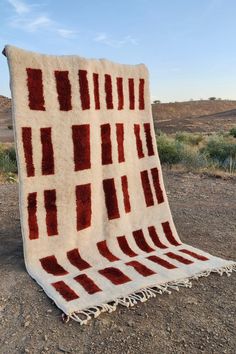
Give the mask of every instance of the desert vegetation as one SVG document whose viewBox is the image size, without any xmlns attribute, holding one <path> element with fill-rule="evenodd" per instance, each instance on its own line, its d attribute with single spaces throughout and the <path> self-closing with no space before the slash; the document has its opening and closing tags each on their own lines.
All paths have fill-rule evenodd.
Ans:
<svg viewBox="0 0 236 354">
<path fill-rule="evenodd" d="M 156 139 L 161 163 L 168 168 L 172 169 L 198 173 L 204 173 L 222 176 L 232 175 L 236 175 L 236 127 L 227 132 L 224 132 L 208 134 L 200 133 L 177 132 L 174 134 L 166 134 L 159 130 L 156 131 Z M 0 144 L 0 181 L 14 183 L 17 179 L 17 166 L 15 149 L 12 144 Z"/>
<path fill-rule="evenodd" d="M 216 133 L 210 134 L 196 133 L 178 132 L 174 134 L 168 135 L 159 131 L 157 133 L 157 144 L 161 163 L 171 168 L 176 168 L 193 172 L 200 172 L 226 174 L 236 174 L 236 127 L 227 132 Z"/>
<path fill-rule="evenodd" d="M 14 147 L 10 144 L 0 144 L 0 181 L 9 182 L 15 182 L 17 178 L 17 170 L 16 153 Z"/>
</svg>

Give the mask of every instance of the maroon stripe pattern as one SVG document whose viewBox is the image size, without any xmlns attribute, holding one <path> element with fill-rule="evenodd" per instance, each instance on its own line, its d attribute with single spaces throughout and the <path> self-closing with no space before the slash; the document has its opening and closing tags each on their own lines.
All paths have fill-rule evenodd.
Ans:
<svg viewBox="0 0 236 354">
<path fill-rule="evenodd" d="M 55 256 L 53 255 L 43 258 L 40 259 L 41 264 L 43 269 L 48 273 L 56 276 L 60 276 L 68 274 L 68 273 L 58 262 Z"/>
<path fill-rule="evenodd" d="M 28 104 L 30 109 L 33 110 L 38 110 L 45 111 L 45 104 L 43 90 L 43 86 L 42 71 L 43 70 L 39 69 L 26 68 L 27 76 L 28 96 L 29 104 Z"/>
<path fill-rule="evenodd" d="M 123 78 L 121 77 L 117 77 L 116 82 L 117 80 L 117 85 L 118 101 L 118 110 L 122 110 L 124 107 L 124 102 L 123 85 Z"/>
<path fill-rule="evenodd" d="M 179 255 L 172 252 L 167 252 L 165 255 L 172 259 L 176 260 L 181 263 L 188 265 L 193 263 L 193 261 L 187 259 Z"/>
<path fill-rule="evenodd" d="M 145 80 L 141 78 L 140 80 L 139 78 L 139 110 L 144 110 L 145 108 L 144 94 L 144 90 Z"/>
<path fill-rule="evenodd" d="M 46 220 L 47 232 L 48 236 L 53 236 L 58 235 L 57 215 L 56 196 L 56 190 L 54 189 L 52 190 L 45 190 L 44 193 L 44 202 L 46 213 Z"/>
<path fill-rule="evenodd" d="M 138 255 L 130 248 L 130 247 L 127 241 L 125 236 L 121 236 L 117 237 L 117 238 L 119 246 L 123 253 L 129 256 L 130 257 L 134 257 Z"/>
<path fill-rule="evenodd" d="M 82 271 L 91 267 L 90 264 L 81 257 L 78 249 L 76 248 L 67 252 L 67 257 L 71 264 L 77 268 L 81 271 Z"/>
<path fill-rule="evenodd" d="M 130 281 L 131 281 L 131 279 L 123 273 L 120 269 L 112 267 L 107 267 L 107 268 L 100 270 L 98 272 L 110 281 L 115 285 L 121 285 Z"/>
<path fill-rule="evenodd" d="M 85 110 L 90 109 L 90 101 L 89 88 L 87 76 L 87 71 L 85 70 L 79 70 L 78 74 L 79 76 L 80 95 L 81 100 L 81 104 L 82 110 Z"/>
<path fill-rule="evenodd" d="M 54 288 L 67 302 L 75 300 L 79 298 L 78 294 L 77 294 L 63 281 L 59 281 L 51 284 Z"/>
<path fill-rule="evenodd" d="M 139 248 L 143 251 L 149 253 L 154 251 L 148 244 L 145 239 L 143 231 L 141 229 L 139 230 L 133 231 L 133 235 L 136 243 Z"/>
<path fill-rule="evenodd" d="M 144 129 L 146 141 L 146 144 L 148 152 L 148 156 L 150 156 L 154 155 L 154 151 L 152 139 L 150 123 L 144 123 Z"/>
<path fill-rule="evenodd" d="M 52 141 L 51 132 L 51 127 L 47 128 L 41 128 L 40 131 L 41 136 L 42 152 L 42 174 L 45 175 L 50 175 L 54 174 L 54 154 Z"/>
<path fill-rule="evenodd" d="M 29 193 L 28 196 L 27 200 L 28 202 L 27 208 L 28 212 L 28 219 L 29 235 L 29 240 L 38 239 L 39 235 L 38 225 L 37 220 L 37 192 L 32 192 L 34 193 Z"/>
<path fill-rule="evenodd" d="M 115 185 L 114 178 L 110 178 L 112 179 L 107 179 L 103 180 L 103 188 L 105 196 L 105 201 L 108 217 L 110 220 L 113 219 L 119 218 L 120 216 L 118 205 L 118 201 L 117 198 Z"/>
<path fill-rule="evenodd" d="M 83 124 L 81 125 L 73 125 L 72 128 L 73 150 L 74 148 L 74 171 L 78 171 L 91 168 L 90 137 L 90 125 L 88 124 Z"/>
<path fill-rule="evenodd" d="M 153 242 L 158 248 L 165 249 L 168 247 L 166 246 L 161 242 L 154 226 L 149 226 L 151 227 L 148 227 L 149 234 Z"/>
<path fill-rule="evenodd" d="M 101 241 L 97 243 L 97 247 L 99 251 L 100 254 L 105 258 L 111 262 L 113 262 L 118 260 L 120 259 L 116 257 L 116 256 L 112 254 L 107 245 L 106 240 L 102 240 L 104 241 Z"/>
<path fill-rule="evenodd" d="M 166 238 L 169 242 L 171 244 L 175 246 L 178 246 L 182 243 L 177 242 L 177 241 L 174 236 L 171 229 L 169 222 L 168 221 L 163 223 L 162 222 L 162 227 L 165 234 Z"/>
<path fill-rule="evenodd" d="M 99 87 L 99 74 L 95 73 L 93 73 L 93 77 L 94 91 L 94 95 L 95 109 L 98 110 L 100 109 L 100 104 Z"/>
<path fill-rule="evenodd" d="M 125 161 L 124 150 L 124 125 L 121 123 L 116 123 L 116 135 L 118 150 L 118 159 L 119 163 L 120 163 Z"/>
<path fill-rule="evenodd" d="M 148 172 L 149 171 L 145 170 L 140 172 L 142 185 L 145 199 L 146 205 L 147 207 L 152 206 L 154 205 L 154 201 L 153 196 L 149 179 Z"/>
<path fill-rule="evenodd" d="M 157 168 L 152 168 L 151 171 L 153 183 L 156 196 L 157 200 L 159 204 L 164 202 L 164 198 L 162 190 L 160 185 L 159 172 Z"/>
<path fill-rule="evenodd" d="M 56 85 L 58 97 L 59 106 L 61 111 L 67 111 L 72 110 L 71 97 L 71 86 L 69 78 L 69 72 L 67 71 L 54 71 L 56 81 Z"/>
<path fill-rule="evenodd" d="M 111 134 L 111 128 L 110 124 L 103 124 L 100 126 L 101 132 L 101 137 L 102 145 L 101 143 L 102 155 L 102 163 L 103 165 L 112 164 L 112 153 Z"/>
<path fill-rule="evenodd" d="M 35 174 L 35 170 L 33 162 L 33 158 L 32 139 L 32 131 L 30 127 L 22 127 L 22 141 L 23 145 L 24 153 L 26 168 L 27 176 L 29 177 L 33 177 Z"/>
<path fill-rule="evenodd" d="M 130 110 L 134 110 L 135 108 L 135 102 L 134 85 L 134 80 L 133 78 L 129 78 L 128 80 L 129 94 L 129 108 Z"/>
<path fill-rule="evenodd" d="M 128 189 L 128 180 L 126 175 L 122 176 L 121 177 L 121 182 L 122 186 L 123 198 L 125 210 L 126 213 L 129 213 L 131 210 L 130 199 Z"/>
<path fill-rule="evenodd" d="M 77 231 L 79 231 L 89 227 L 91 224 L 92 209 L 91 208 L 91 184 L 89 183 L 85 184 L 76 186 L 76 204 L 77 224 Z"/>
<path fill-rule="evenodd" d="M 81 274 L 77 276 L 73 279 L 76 281 L 85 289 L 87 293 L 91 295 L 101 291 L 101 289 L 96 285 L 92 279 L 85 274 Z"/>
<path fill-rule="evenodd" d="M 148 276 L 155 274 L 156 274 L 156 273 L 144 265 L 137 261 L 130 261 L 125 264 L 127 265 L 133 267 L 138 273 L 145 277 Z"/>
<path fill-rule="evenodd" d="M 202 261 L 205 261 L 210 260 L 208 258 L 202 255 L 196 253 L 192 251 L 185 249 L 180 249 L 182 250 L 178 250 L 181 252 L 191 256 L 192 257 Z"/>
<path fill-rule="evenodd" d="M 155 255 L 150 255 L 152 256 L 148 256 L 147 259 L 165 268 L 170 269 L 174 269 L 178 268 L 176 266 L 161 258 Z"/>
<path fill-rule="evenodd" d="M 138 124 L 134 124 L 134 132 L 136 140 L 136 144 L 137 152 L 139 159 L 143 158 L 144 156 L 143 148 L 142 143 L 142 141 L 140 135 L 140 125 Z"/>
<path fill-rule="evenodd" d="M 106 101 L 106 105 L 107 109 L 113 109 L 113 103 L 112 86 L 112 82 L 111 75 L 105 74 L 105 91 Z"/>
</svg>

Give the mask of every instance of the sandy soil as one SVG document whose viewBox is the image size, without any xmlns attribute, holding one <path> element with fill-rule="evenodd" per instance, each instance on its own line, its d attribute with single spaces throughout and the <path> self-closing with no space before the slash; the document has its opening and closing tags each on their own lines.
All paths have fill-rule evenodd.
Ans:
<svg viewBox="0 0 236 354">
<path fill-rule="evenodd" d="M 82 327 L 72 321 L 64 325 L 61 320 L 61 313 L 25 271 L 17 200 L 17 185 L 0 185 L 0 266 L 1 270 L 0 317 L 0 354 L 27 353 L 34 354 L 38 353 L 131 354 L 196 354 L 200 353 L 211 354 L 235 354 L 236 340 L 235 306 L 236 294 L 236 273 L 230 277 L 213 274 L 209 277 L 195 281 L 192 289 L 181 288 L 180 292 L 173 291 L 171 295 L 162 295 L 129 309 L 120 306 L 113 314 L 103 314 L 97 319 Z M 236 258 L 236 202 L 236 179 L 227 180 L 211 178 L 198 175 L 165 171 L 165 179 L 174 219 L 182 240 L 219 256 L 230 259 Z"/>
</svg>

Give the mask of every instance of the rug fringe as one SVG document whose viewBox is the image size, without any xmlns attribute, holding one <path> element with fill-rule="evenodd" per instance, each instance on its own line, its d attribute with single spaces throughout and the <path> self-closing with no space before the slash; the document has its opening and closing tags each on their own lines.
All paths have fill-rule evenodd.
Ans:
<svg viewBox="0 0 236 354">
<path fill-rule="evenodd" d="M 97 318 L 101 313 L 108 312 L 110 313 L 116 310 L 116 309 L 119 304 L 126 307 L 131 307 L 135 305 L 139 302 L 144 302 L 151 298 L 156 297 L 157 294 L 162 294 L 164 293 L 171 294 L 171 290 L 179 291 L 179 287 L 191 288 L 192 284 L 191 280 L 196 280 L 202 277 L 206 277 L 213 273 L 217 273 L 221 276 L 225 274 L 230 277 L 233 271 L 236 271 L 236 262 L 231 264 L 220 268 L 215 268 L 210 270 L 206 270 L 188 278 L 183 279 L 176 281 L 171 281 L 166 283 L 144 288 L 137 291 L 125 297 L 119 298 L 108 303 L 97 306 L 92 307 L 85 310 L 77 311 L 74 312 L 69 315 L 63 314 L 62 316 L 63 322 L 67 323 L 71 318 L 77 322 L 81 325 L 87 324 L 89 320 L 93 318 Z"/>
</svg>

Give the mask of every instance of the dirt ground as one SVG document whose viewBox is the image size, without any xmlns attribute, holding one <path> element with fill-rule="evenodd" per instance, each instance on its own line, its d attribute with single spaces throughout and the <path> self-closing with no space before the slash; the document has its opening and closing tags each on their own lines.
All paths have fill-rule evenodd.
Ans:
<svg viewBox="0 0 236 354">
<path fill-rule="evenodd" d="M 214 274 L 194 282 L 192 289 L 182 289 L 178 292 L 173 291 L 171 295 L 160 295 L 132 308 L 119 307 L 113 314 L 103 314 L 97 319 L 90 321 L 88 325 L 82 327 L 74 321 L 64 324 L 61 320 L 61 312 L 27 274 L 24 265 L 17 196 L 17 185 L 4 185 L 0 186 L 0 266 L 1 270 L 0 301 L 0 354 L 27 353 L 33 354 L 42 353 L 120 354 L 196 354 L 200 353 L 211 354 L 234 354 L 236 346 L 236 310 L 235 306 L 236 294 L 236 273 L 229 277 Z M 236 259 L 236 179 L 224 180 L 186 173 L 174 172 L 165 170 L 164 174 L 171 207 L 176 225 L 182 240 L 219 256 L 230 259 Z"/>
</svg>

